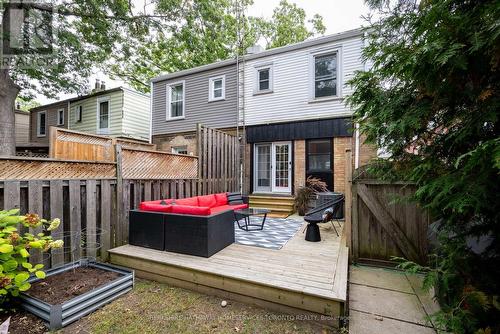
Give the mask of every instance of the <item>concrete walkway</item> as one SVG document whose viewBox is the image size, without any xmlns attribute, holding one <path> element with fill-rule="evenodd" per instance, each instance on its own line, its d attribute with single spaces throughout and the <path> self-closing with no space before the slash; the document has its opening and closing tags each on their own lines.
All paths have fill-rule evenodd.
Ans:
<svg viewBox="0 0 500 334">
<path fill-rule="evenodd" d="M 363 266 L 351 266 L 349 282 L 349 334 L 398 334 L 402 333 L 409 334 L 435 334 L 436 332 L 427 317 L 440 309 L 428 293 L 424 293 L 421 289 L 421 277 L 417 275 L 408 275 L 399 271 Z"/>
</svg>

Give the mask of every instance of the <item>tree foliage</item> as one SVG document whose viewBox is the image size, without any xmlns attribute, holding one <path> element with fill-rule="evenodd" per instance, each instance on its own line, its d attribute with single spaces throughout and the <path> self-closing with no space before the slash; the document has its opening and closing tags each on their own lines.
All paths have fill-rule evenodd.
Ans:
<svg viewBox="0 0 500 334">
<path fill-rule="evenodd" d="M 364 58 L 373 65 L 369 71 L 358 73 L 350 82 L 355 90 L 348 102 L 356 109 L 355 117 L 369 141 L 383 147 L 389 155 L 389 160 L 376 165 L 375 169 L 380 175 L 403 178 L 417 183 L 417 191 L 413 197 L 437 219 L 439 244 L 431 258 L 427 280 L 437 287 L 443 310 L 436 317 L 454 333 L 472 333 L 480 330 L 500 332 L 498 303 L 500 268 L 494 263 L 499 263 L 500 181 L 499 97 L 500 79 L 500 7 L 495 0 L 476 1 L 458 0 L 390 1 L 372 0 L 367 2 L 381 13 L 378 20 L 371 20 L 371 26 L 366 30 L 367 46 L 364 51 Z"/>
<path fill-rule="evenodd" d="M 246 49 L 263 39 L 268 49 L 302 41 L 316 34 L 322 34 L 326 31 L 321 17 L 317 14 L 307 22 L 305 11 L 295 5 L 282 0 L 270 20 L 263 18 L 242 15 L 246 8 L 252 4 L 252 0 L 200 0 L 196 1 L 158 0 L 155 15 L 168 15 L 171 19 L 159 21 L 150 34 L 139 38 L 135 43 L 122 43 L 114 58 L 103 66 L 103 70 L 112 77 L 125 80 L 138 90 L 149 91 L 149 80 L 161 73 L 169 73 L 202 65 L 234 57 L 238 54 L 243 54 Z"/>
</svg>

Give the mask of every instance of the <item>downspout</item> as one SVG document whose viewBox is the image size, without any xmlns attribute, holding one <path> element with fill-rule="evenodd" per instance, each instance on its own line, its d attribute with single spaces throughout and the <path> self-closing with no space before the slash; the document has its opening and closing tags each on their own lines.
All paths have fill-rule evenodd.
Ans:
<svg viewBox="0 0 500 334">
<path fill-rule="evenodd" d="M 149 135 L 149 142 L 151 145 L 152 141 L 152 124 L 153 106 L 153 83 L 151 79 L 150 84 L 150 101 L 149 105 L 150 116 Z"/>
</svg>

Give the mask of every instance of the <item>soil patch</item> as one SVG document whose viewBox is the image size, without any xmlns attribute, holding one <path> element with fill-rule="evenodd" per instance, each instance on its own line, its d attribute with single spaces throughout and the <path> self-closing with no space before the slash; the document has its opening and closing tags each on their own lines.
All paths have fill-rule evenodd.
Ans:
<svg viewBox="0 0 500 334">
<path fill-rule="evenodd" d="M 11 317 L 10 322 L 9 330 L 9 334 L 40 334 L 48 332 L 47 328 L 42 320 L 34 315 L 22 310 L 19 310 L 14 313 L 4 314 L 0 314 L 0 323 L 2 323 Z"/>
<path fill-rule="evenodd" d="M 97 288 L 121 276 L 117 273 L 92 267 L 77 267 L 77 268 L 47 277 L 44 279 L 33 284 L 27 293 L 30 296 L 34 297 L 51 304 L 59 304 Z"/>
</svg>

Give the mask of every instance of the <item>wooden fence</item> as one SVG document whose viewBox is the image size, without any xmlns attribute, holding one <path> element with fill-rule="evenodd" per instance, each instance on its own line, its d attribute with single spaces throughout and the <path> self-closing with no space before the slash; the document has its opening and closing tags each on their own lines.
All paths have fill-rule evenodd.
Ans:
<svg viewBox="0 0 500 334">
<path fill-rule="evenodd" d="M 401 182 L 391 183 L 377 180 L 361 179 L 355 179 L 352 185 L 352 212 L 348 213 L 352 216 L 351 243 L 351 253 L 353 262 L 365 262 L 381 264 L 389 264 L 392 256 L 402 257 L 420 263 L 427 263 L 427 230 L 430 218 L 428 214 L 414 203 L 403 200 L 414 193 L 415 189 L 413 185 Z"/>
<path fill-rule="evenodd" d="M 156 145 L 134 140 L 121 138 L 113 138 L 105 136 L 89 134 L 82 132 L 55 127 L 51 127 L 49 141 L 49 157 L 55 159 L 94 161 L 100 161 L 115 162 L 115 146 L 118 145 L 126 149 L 151 150 L 156 150 Z"/>
<path fill-rule="evenodd" d="M 198 174 L 200 194 L 206 194 L 230 191 L 239 191 L 240 187 L 240 167 L 241 169 L 239 150 L 239 139 L 236 137 L 221 131 L 205 127 L 199 124 L 197 128 L 197 138 L 199 162 Z"/>
</svg>

